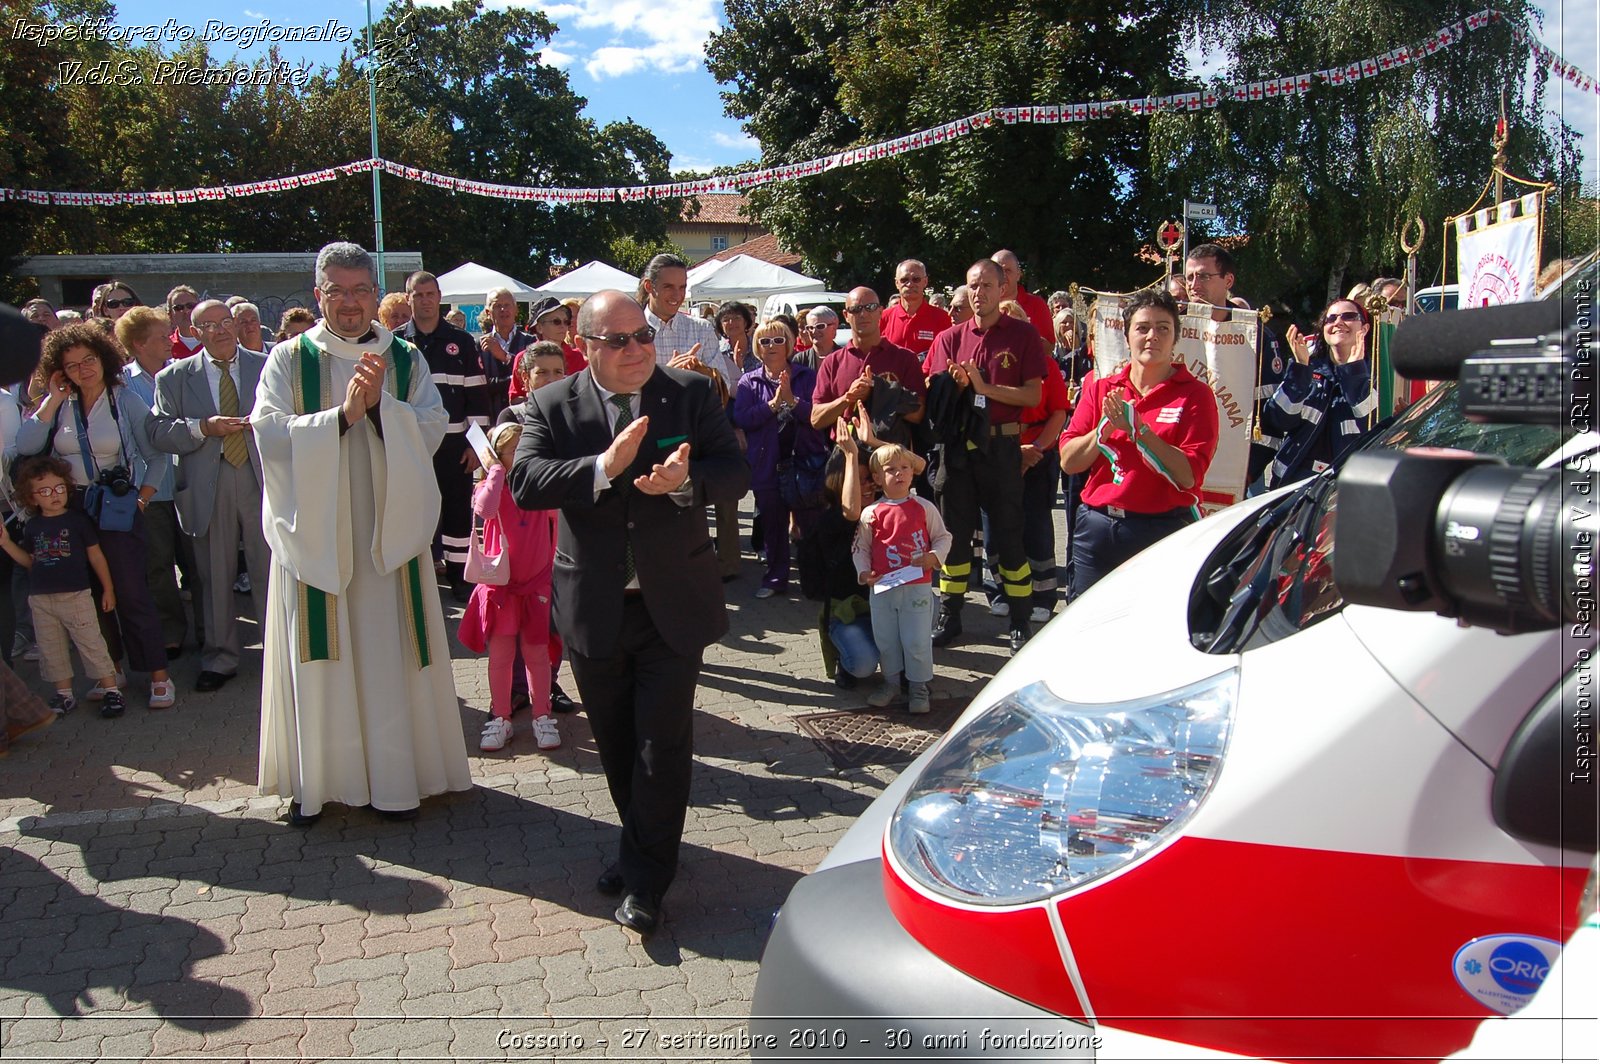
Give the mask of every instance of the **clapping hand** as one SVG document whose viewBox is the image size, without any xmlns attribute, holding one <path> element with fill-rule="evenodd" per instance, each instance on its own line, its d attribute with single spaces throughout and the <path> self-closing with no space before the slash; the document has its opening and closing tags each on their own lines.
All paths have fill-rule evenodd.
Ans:
<svg viewBox="0 0 1600 1064">
<path fill-rule="evenodd" d="M 790 370 L 784 369 L 778 379 L 778 389 L 775 397 L 780 405 L 791 407 L 795 405 L 795 399 L 791 387 Z"/>
<path fill-rule="evenodd" d="M 1296 362 L 1302 365 L 1309 365 L 1310 357 L 1309 339 L 1292 323 L 1288 328 L 1286 334 L 1286 339 Z"/>
<path fill-rule="evenodd" d="M 667 494 L 678 489 L 688 478 L 690 445 L 686 442 L 681 444 L 670 454 L 665 462 L 655 464 L 649 475 L 636 478 L 633 485 L 644 494 L 660 495 Z"/>
<path fill-rule="evenodd" d="M 858 404 L 870 396 L 874 381 L 870 367 L 864 367 L 859 377 L 851 384 L 844 397 L 848 399 L 851 404 Z"/>
<path fill-rule="evenodd" d="M 1105 397 L 1102 406 L 1102 413 L 1112 427 L 1130 435 L 1132 434 L 1132 425 L 1129 420 L 1125 400 L 1125 393 L 1122 388 L 1112 389 Z"/>
<path fill-rule="evenodd" d="M 883 441 L 876 436 L 872 420 L 863 403 L 856 403 L 855 428 L 857 439 L 870 448 L 875 448 L 882 445 Z"/>
<path fill-rule="evenodd" d="M 649 421 L 648 416 L 639 416 L 614 437 L 611 443 L 601 457 L 602 467 L 608 479 L 613 480 L 631 466 L 648 429 Z"/>
<path fill-rule="evenodd" d="M 347 386 L 347 392 L 343 407 L 347 422 L 353 424 L 365 415 L 380 399 L 385 368 L 383 356 L 368 351 L 362 355 L 355 368 L 355 372 Z"/>
</svg>

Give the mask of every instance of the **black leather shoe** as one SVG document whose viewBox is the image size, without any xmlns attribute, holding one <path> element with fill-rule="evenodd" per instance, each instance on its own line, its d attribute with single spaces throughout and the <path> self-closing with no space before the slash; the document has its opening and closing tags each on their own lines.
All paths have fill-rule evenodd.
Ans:
<svg viewBox="0 0 1600 1064">
<path fill-rule="evenodd" d="M 176 660 L 182 656 L 183 652 L 183 647 L 180 643 L 176 645 L 169 645 L 164 648 L 165 656 L 169 662 Z"/>
<path fill-rule="evenodd" d="M 835 686 L 842 690 L 854 690 L 858 685 L 858 679 L 852 674 L 841 667 L 837 669 L 834 679 Z"/>
<path fill-rule="evenodd" d="M 1013 655 L 1022 649 L 1031 636 L 1030 630 L 1025 628 L 1011 628 L 1008 638 L 1009 648 Z"/>
<path fill-rule="evenodd" d="M 577 705 L 561 688 L 559 684 L 552 682 L 550 694 L 550 702 L 552 711 L 559 714 L 568 714 L 576 711 Z"/>
<path fill-rule="evenodd" d="M 197 678 L 194 687 L 195 692 L 203 693 L 216 692 L 235 677 L 231 674 L 224 674 L 208 671 L 202 671 Z"/>
<path fill-rule="evenodd" d="M 629 893 L 615 912 L 615 917 L 620 924 L 643 935 L 647 935 L 654 931 L 658 925 L 660 917 L 660 901 L 656 896 L 640 893 Z"/>
<path fill-rule="evenodd" d="M 374 811 L 383 819 L 393 822 L 403 822 L 415 820 L 420 812 L 416 806 L 408 809 L 392 810 L 375 809 Z"/>
<path fill-rule="evenodd" d="M 953 607 L 941 605 L 932 636 L 932 645 L 937 648 L 947 647 L 962 635 L 963 628 L 959 606 Z"/>
<path fill-rule="evenodd" d="M 601 873 L 596 882 L 596 888 L 599 893 L 608 896 L 617 896 L 622 894 L 625 887 L 625 882 L 618 868 L 614 864 Z"/>
<path fill-rule="evenodd" d="M 303 812 L 299 802 L 291 802 L 288 817 L 288 823 L 292 826 L 303 828 L 308 828 L 320 821 L 321 813 L 307 814 Z"/>
</svg>

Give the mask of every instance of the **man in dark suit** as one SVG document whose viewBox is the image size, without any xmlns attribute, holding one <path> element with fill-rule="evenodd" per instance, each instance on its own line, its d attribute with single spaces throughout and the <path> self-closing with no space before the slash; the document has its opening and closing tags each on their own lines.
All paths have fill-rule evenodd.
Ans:
<svg viewBox="0 0 1600 1064">
<path fill-rule="evenodd" d="M 655 366 L 654 334 L 637 302 L 622 292 L 606 291 L 584 303 L 577 322 L 590 361 L 588 370 L 530 394 L 510 484 L 519 507 L 562 510 L 554 568 L 554 622 L 563 638 L 623 827 L 618 860 L 596 884 L 603 893 L 626 894 L 615 916 L 624 925 L 647 935 L 658 924 L 661 898 L 674 877 L 690 788 L 694 696 L 704 648 L 728 630 L 714 546 L 704 517 L 707 503 L 739 499 L 749 487 L 750 473 L 711 381 L 700 374 Z"/>
<path fill-rule="evenodd" d="M 268 575 L 271 561 L 262 526 L 262 465 L 249 420 L 265 358 L 238 345 L 231 315 L 223 303 L 205 299 L 194 308 L 191 322 L 204 342 L 202 351 L 166 366 L 156 376 L 156 404 L 148 426 L 155 447 L 177 456 L 176 507 L 181 530 L 193 537 L 205 600 L 201 610 L 206 634 L 196 692 L 217 691 L 238 672 L 241 647 L 233 591 L 241 545 L 252 580 L 250 587 L 260 632 L 264 634 Z"/>
</svg>

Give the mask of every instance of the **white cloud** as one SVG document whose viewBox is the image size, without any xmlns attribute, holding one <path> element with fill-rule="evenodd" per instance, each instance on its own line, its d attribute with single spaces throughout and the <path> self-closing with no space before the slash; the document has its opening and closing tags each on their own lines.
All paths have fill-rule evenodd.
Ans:
<svg viewBox="0 0 1600 1064">
<path fill-rule="evenodd" d="M 242 13 L 247 17 L 254 20 L 267 20 L 268 16 L 263 13 L 249 9 L 242 9 Z"/>
<path fill-rule="evenodd" d="M 715 131 L 710 135 L 713 142 L 723 147 L 755 154 L 759 152 L 759 145 L 755 138 L 745 134 L 732 134 L 721 131 Z"/>
<path fill-rule="evenodd" d="M 570 68 L 576 60 L 575 56 L 568 52 L 560 50 L 554 47 L 545 47 L 540 54 L 540 61 L 549 66 L 564 69 Z"/>
<path fill-rule="evenodd" d="M 569 42 L 574 34 L 601 39 L 583 68 L 595 80 L 644 72 L 677 74 L 690 73 L 702 68 L 706 39 L 719 28 L 719 0 L 684 0 L 668 5 L 642 0 L 576 0 L 547 4 L 537 0 L 492 0 L 495 6 L 537 6 L 560 27 Z"/>
</svg>

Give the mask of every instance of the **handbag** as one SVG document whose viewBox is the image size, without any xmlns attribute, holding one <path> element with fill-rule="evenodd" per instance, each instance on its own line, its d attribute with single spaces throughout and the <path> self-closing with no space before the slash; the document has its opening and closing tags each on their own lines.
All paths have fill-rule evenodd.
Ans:
<svg viewBox="0 0 1600 1064">
<path fill-rule="evenodd" d="M 826 454 L 795 455 L 776 464 L 779 491 L 784 503 L 791 511 L 813 509 L 828 505 L 825 488 Z"/>
<path fill-rule="evenodd" d="M 509 553 L 504 549 L 504 538 L 497 535 L 501 549 L 492 555 L 485 550 L 485 539 L 489 522 L 474 518 L 467 559 L 465 563 L 463 575 L 465 580 L 472 583 L 490 586 L 503 586 L 509 583 L 510 573 Z"/>
</svg>

